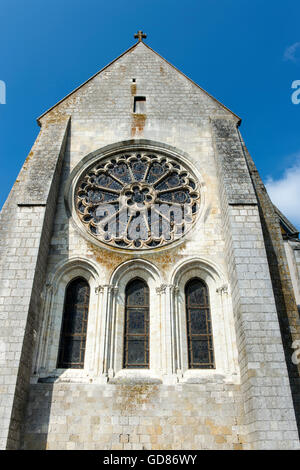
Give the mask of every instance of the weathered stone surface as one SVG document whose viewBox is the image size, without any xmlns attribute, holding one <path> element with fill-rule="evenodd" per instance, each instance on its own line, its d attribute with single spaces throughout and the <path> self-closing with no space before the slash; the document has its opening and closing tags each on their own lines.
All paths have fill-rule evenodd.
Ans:
<svg viewBox="0 0 300 470">
<path fill-rule="evenodd" d="M 20 439 L 20 427 L 22 423 L 32 364 L 34 337 L 38 324 L 37 319 L 40 307 L 40 295 L 44 282 L 48 251 L 52 228 L 61 168 L 63 159 L 69 118 L 53 123 L 49 122 L 41 131 L 36 143 L 30 153 L 1 213 L 1 227 L 0 231 L 1 247 L 0 275 L 1 279 L 1 299 L 0 328 L 1 344 L 4 350 L 3 362 L 0 368 L 1 392 L 0 399 L 1 447 L 18 448 Z M 36 183 L 34 172 L 28 169 L 37 169 L 48 168 L 44 177 L 41 191 L 35 195 L 32 205 L 26 194 L 26 189 L 30 182 Z"/>
<path fill-rule="evenodd" d="M 292 263 L 292 259 L 289 266 L 287 255 L 284 244 L 288 244 L 283 239 L 278 218 L 273 205 L 269 197 L 253 161 L 246 147 L 244 146 L 245 155 L 259 203 L 259 210 L 271 279 L 279 322 L 287 367 L 288 369 L 290 384 L 299 433 L 300 433 L 300 362 L 297 364 L 292 360 L 294 351 L 293 345 L 297 343 L 300 347 L 300 323 L 299 312 L 296 301 L 296 295 L 299 303 L 299 273 L 295 265 L 294 286 L 291 275 Z M 294 241 L 294 245 L 299 248 L 299 243 Z"/>
<path fill-rule="evenodd" d="M 21 448 L 30 449 L 66 449 L 71 441 L 73 449 L 130 449 L 134 450 L 143 449 L 229 449 L 243 447 L 244 439 L 239 417 L 242 404 L 238 385 L 222 384 L 213 396 L 210 390 L 199 391 L 198 386 L 181 385 L 179 390 L 177 385 L 170 386 L 158 385 L 136 385 L 54 384 L 37 384 L 31 386 L 29 405 L 25 422 L 25 436 Z M 109 396 L 105 396 L 107 389 L 111 390 Z"/>
<path fill-rule="evenodd" d="M 290 385 L 283 348 L 267 254 L 268 246 L 264 237 L 259 198 L 255 191 L 237 129 L 239 119 L 141 42 L 40 118 L 42 130 L 1 213 L 1 237 L 2 241 L 0 308 L 0 333 L 7 349 L 0 356 L 5 364 L 0 373 L 1 448 L 50 449 L 290 449 L 300 448 Z M 184 161 L 199 181 L 202 207 L 196 225 L 179 243 L 141 253 L 107 248 L 92 242 L 78 230 L 72 199 L 72 190 L 85 165 L 115 149 L 122 150 L 127 146 L 161 150 Z M 77 276 L 83 276 L 90 284 L 89 315 L 84 369 L 56 369 L 66 285 Z M 150 369 L 142 371 L 123 369 L 124 296 L 126 284 L 137 275 L 148 283 L 150 295 Z M 209 292 L 216 369 L 190 370 L 188 364 L 184 289 L 187 281 L 198 276 L 206 282 Z M 134 113 L 134 99 L 137 95 L 147 98 L 143 114 Z M 12 210 L 17 216 L 15 225 L 10 224 Z"/>
</svg>

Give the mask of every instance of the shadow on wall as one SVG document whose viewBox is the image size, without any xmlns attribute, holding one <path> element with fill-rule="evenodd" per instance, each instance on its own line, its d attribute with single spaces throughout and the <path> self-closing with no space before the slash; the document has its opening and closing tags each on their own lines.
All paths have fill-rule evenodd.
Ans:
<svg viewBox="0 0 300 470">
<path fill-rule="evenodd" d="M 59 377 L 52 377 L 40 378 L 38 384 L 31 384 L 29 391 L 21 435 L 21 441 L 20 445 L 21 449 L 36 450 L 45 450 L 47 446 L 48 433 L 52 431 L 49 428 L 54 382 Z M 70 149 L 68 141 L 65 153 L 61 176 L 60 175 L 59 191 L 53 225 L 53 231 L 49 249 L 47 270 L 51 270 L 51 266 L 56 265 L 67 260 L 69 251 L 69 225 L 64 203 L 64 184 L 70 174 Z M 41 333 L 42 321 L 39 326 L 39 334 Z M 33 374 L 37 373 L 34 363 L 34 367 Z M 34 362 L 36 357 L 37 351 L 35 351 L 34 358 Z M 59 239 L 63 243 L 56 243 Z M 60 220 L 63 215 L 65 220 Z M 69 134 L 71 133 L 71 128 Z"/>
<path fill-rule="evenodd" d="M 264 239 L 267 250 L 267 256 L 275 300 L 285 357 L 287 367 L 291 390 L 298 431 L 299 436 L 300 438 L 300 389 L 299 366 L 292 361 L 292 347 L 293 341 L 292 330 L 290 324 L 289 312 L 295 312 L 293 320 L 295 326 L 299 321 L 299 316 L 296 320 L 295 301 L 287 290 L 287 284 L 283 285 L 280 269 L 283 272 L 282 264 L 278 258 L 273 239 L 266 222 L 265 217 L 260 205 L 259 204 L 259 209 L 263 232 Z M 287 305 L 286 299 L 290 299 L 290 305 Z M 300 316 L 300 307 L 298 304 L 298 312 Z M 285 296 L 283 290 L 287 291 Z"/>
<path fill-rule="evenodd" d="M 21 449 L 26 450 L 46 450 L 47 448 L 48 435 L 51 431 L 49 426 L 52 402 L 53 388 L 54 385 L 49 383 L 42 383 L 40 384 L 35 384 L 31 386 L 24 427 L 23 438 L 21 444 Z M 55 426 L 54 424 L 50 426 Z"/>
</svg>

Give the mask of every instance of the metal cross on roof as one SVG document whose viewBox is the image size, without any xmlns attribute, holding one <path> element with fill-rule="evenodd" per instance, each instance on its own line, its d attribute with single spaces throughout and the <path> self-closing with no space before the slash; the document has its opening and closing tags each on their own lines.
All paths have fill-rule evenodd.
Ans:
<svg viewBox="0 0 300 470">
<path fill-rule="evenodd" d="M 141 42 L 144 40 L 142 39 L 145 39 L 147 38 L 147 35 L 144 33 L 142 32 L 144 31 L 138 31 L 134 36 L 134 38 L 138 39 L 140 43 Z"/>
</svg>

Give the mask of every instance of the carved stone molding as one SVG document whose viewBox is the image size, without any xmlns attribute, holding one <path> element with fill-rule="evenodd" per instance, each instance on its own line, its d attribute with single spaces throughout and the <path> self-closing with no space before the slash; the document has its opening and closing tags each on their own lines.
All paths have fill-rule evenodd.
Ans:
<svg viewBox="0 0 300 470">
<path fill-rule="evenodd" d="M 168 286 L 167 284 L 161 284 L 161 286 L 157 287 L 156 286 L 156 290 L 157 294 L 160 294 L 165 293 Z"/>
<path fill-rule="evenodd" d="M 228 294 L 228 286 L 229 285 L 225 284 L 220 287 L 216 289 L 216 292 L 220 294 Z"/>
<path fill-rule="evenodd" d="M 104 291 L 104 286 L 100 285 L 95 288 L 95 292 L 96 294 L 103 293 Z"/>
<path fill-rule="evenodd" d="M 180 289 L 179 288 L 177 285 L 170 285 L 171 292 L 172 290 L 176 296 L 178 294 Z"/>
<path fill-rule="evenodd" d="M 95 288 L 95 292 L 96 294 L 103 293 L 106 288 L 109 293 L 111 292 L 116 293 L 118 291 L 118 287 L 117 286 L 109 285 L 100 285 Z"/>
</svg>

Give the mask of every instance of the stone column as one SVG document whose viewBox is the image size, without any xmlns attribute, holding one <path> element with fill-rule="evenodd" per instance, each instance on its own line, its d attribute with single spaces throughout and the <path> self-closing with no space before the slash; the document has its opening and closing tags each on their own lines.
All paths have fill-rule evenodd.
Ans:
<svg viewBox="0 0 300 470">
<path fill-rule="evenodd" d="M 107 377 L 109 377 L 111 373 L 111 365 L 110 361 L 111 353 L 111 346 L 113 341 L 112 332 L 112 327 L 113 323 L 112 316 L 114 317 L 114 313 L 111 307 L 111 295 L 113 291 L 113 286 L 109 285 L 100 285 L 96 290 L 99 295 L 99 321 L 98 323 L 99 327 L 96 334 L 97 342 L 96 356 L 95 361 L 97 365 L 95 371 L 100 381 L 102 380 L 107 381 Z"/>
<path fill-rule="evenodd" d="M 224 285 L 216 289 L 216 291 L 220 296 L 221 305 L 224 328 L 225 350 L 226 354 L 226 359 L 225 372 L 228 373 L 232 372 L 229 367 L 233 360 L 232 353 L 232 345 L 231 326 L 228 321 L 228 286 Z"/>
<path fill-rule="evenodd" d="M 163 284 L 157 289 L 157 291 L 161 297 L 162 328 L 162 372 L 165 383 L 172 383 L 177 382 L 175 366 L 175 332 L 174 313 L 173 290 L 174 286 Z"/>
<path fill-rule="evenodd" d="M 102 309 L 103 299 L 102 301 L 104 289 L 102 285 L 95 288 L 95 292 L 98 297 L 97 304 L 97 308 L 95 330 L 95 338 L 94 353 L 93 357 L 92 366 L 93 374 L 95 378 L 99 376 L 100 370 L 100 360 L 101 342 L 102 336 L 103 327 L 102 329 L 103 319 L 103 307 Z"/>
<path fill-rule="evenodd" d="M 164 329 L 165 321 L 165 313 L 164 315 L 165 307 L 165 298 L 164 294 L 166 285 L 162 285 L 158 287 L 156 287 L 156 292 L 159 297 L 160 312 L 161 324 L 161 336 L 160 341 L 161 345 L 160 350 L 160 370 L 162 375 L 166 374 L 165 373 L 166 368 L 165 361 L 166 348 L 165 327 Z"/>
<path fill-rule="evenodd" d="M 111 378 L 114 376 L 116 368 L 115 361 L 115 343 L 116 327 L 117 301 L 118 287 L 113 286 L 109 286 L 109 290 L 110 296 L 108 303 L 109 315 L 109 321 L 108 330 L 107 334 L 110 339 L 110 344 L 108 344 L 109 349 L 107 354 L 108 354 L 107 362 L 108 364 L 108 377 Z"/>
<path fill-rule="evenodd" d="M 174 370 L 176 374 L 178 379 L 182 379 L 183 374 L 182 366 L 183 368 L 181 337 L 182 339 L 181 329 L 180 314 L 178 302 L 179 288 L 178 286 L 172 286 L 173 313 L 174 335 Z"/>
</svg>

